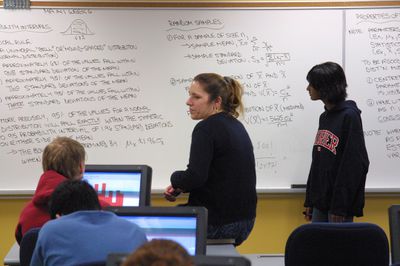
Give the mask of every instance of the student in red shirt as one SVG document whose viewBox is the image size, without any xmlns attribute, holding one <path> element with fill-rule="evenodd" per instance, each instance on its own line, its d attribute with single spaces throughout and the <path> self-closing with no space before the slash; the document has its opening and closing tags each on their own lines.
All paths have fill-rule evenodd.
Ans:
<svg viewBox="0 0 400 266">
<path fill-rule="evenodd" d="M 68 179 L 73 180 L 78 180 L 82 179 L 85 167 L 85 157 L 86 155 L 84 147 L 77 141 L 67 137 L 57 137 L 49 144 L 44 149 L 42 157 L 42 163 L 43 173 L 41 176 L 33 197 L 31 201 L 25 206 L 20 215 L 15 234 L 16 239 L 19 244 L 24 234 L 29 230 L 36 227 L 42 227 L 42 225 L 51 219 L 48 212 L 48 204 L 50 196 L 56 187 L 62 182 Z M 103 207 L 108 205 L 106 202 L 100 202 Z"/>
</svg>

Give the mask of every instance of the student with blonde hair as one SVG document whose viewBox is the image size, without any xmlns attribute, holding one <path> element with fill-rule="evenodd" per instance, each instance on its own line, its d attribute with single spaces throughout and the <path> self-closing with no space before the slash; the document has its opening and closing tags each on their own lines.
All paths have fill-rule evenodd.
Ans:
<svg viewBox="0 0 400 266">
<path fill-rule="evenodd" d="M 15 235 L 17 241 L 19 244 L 24 234 L 29 230 L 36 227 L 40 227 L 50 219 L 48 211 L 48 203 L 50 196 L 57 185 L 68 179 L 73 180 L 78 180 L 82 179 L 85 168 L 85 159 L 86 155 L 84 147 L 77 141 L 67 137 L 56 137 L 53 141 L 46 146 L 42 155 L 42 164 L 43 172 L 40 178 L 34 194 L 32 200 L 28 202 L 20 214 L 19 221 L 16 228 Z M 107 206 L 107 203 L 101 202 L 101 206 Z"/>
</svg>

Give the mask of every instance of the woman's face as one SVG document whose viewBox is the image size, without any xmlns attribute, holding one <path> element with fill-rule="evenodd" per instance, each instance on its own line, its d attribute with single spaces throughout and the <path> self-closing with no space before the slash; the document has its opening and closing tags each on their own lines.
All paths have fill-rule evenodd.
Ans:
<svg viewBox="0 0 400 266">
<path fill-rule="evenodd" d="M 317 91 L 314 87 L 309 84 L 307 87 L 307 90 L 309 93 L 311 100 L 319 100 L 321 99 L 319 91 Z"/>
<path fill-rule="evenodd" d="M 210 97 L 208 93 L 207 94 L 197 81 L 193 81 L 189 89 L 189 97 L 186 103 L 189 107 L 189 111 L 192 119 L 195 120 L 205 119 L 216 112 L 216 101 L 210 101 Z"/>
</svg>

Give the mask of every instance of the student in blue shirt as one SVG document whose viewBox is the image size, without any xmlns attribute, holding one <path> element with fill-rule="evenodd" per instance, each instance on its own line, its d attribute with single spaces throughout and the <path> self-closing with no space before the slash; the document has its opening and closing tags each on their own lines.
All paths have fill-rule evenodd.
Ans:
<svg viewBox="0 0 400 266">
<path fill-rule="evenodd" d="M 131 252 L 143 244 L 147 242 L 146 236 L 143 230 L 135 224 L 117 216 L 114 213 L 100 210 L 100 206 L 96 191 L 86 181 L 74 180 L 67 180 L 60 184 L 54 191 L 50 199 L 49 210 L 52 220 L 48 222 L 41 228 L 33 255 L 31 261 L 31 266 L 74 265 L 96 261 L 106 261 L 107 255 L 112 252 Z"/>
</svg>

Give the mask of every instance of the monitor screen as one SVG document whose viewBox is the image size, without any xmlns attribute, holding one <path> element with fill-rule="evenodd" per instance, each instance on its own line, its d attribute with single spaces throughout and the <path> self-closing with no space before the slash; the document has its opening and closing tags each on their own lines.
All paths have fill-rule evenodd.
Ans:
<svg viewBox="0 0 400 266">
<path fill-rule="evenodd" d="M 188 254 L 194 255 L 196 250 L 196 217 L 175 217 L 153 216 L 138 216 L 134 217 L 130 216 L 120 216 L 134 223 L 143 228 L 149 241 L 153 239 L 169 239 L 179 243 L 190 253 Z"/>
<path fill-rule="evenodd" d="M 149 205 L 150 197 L 151 170 L 148 166 L 136 165 L 86 165 L 83 179 L 93 186 L 93 188 L 97 191 L 99 198 L 106 202 L 111 206 L 144 206 Z"/>
<path fill-rule="evenodd" d="M 170 239 L 182 245 L 191 255 L 200 254 L 205 254 L 206 246 L 206 238 L 207 216 L 206 209 L 201 207 L 146 207 L 142 208 L 110 208 L 110 210 L 114 212 L 119 216 L 128 220 L 143 228 L 149 241 L 152 239 Z"/>
</svg>

